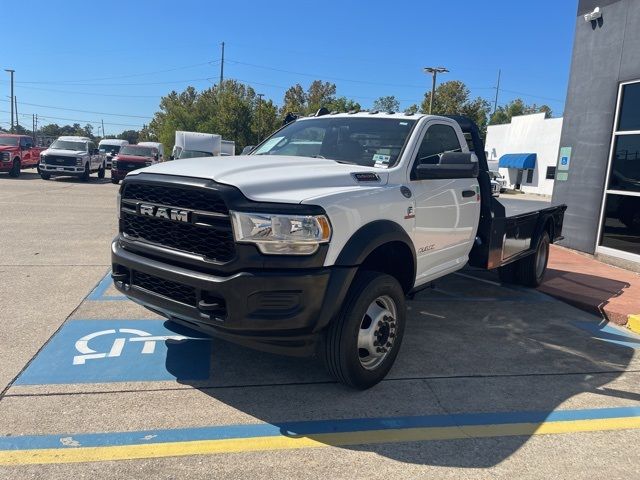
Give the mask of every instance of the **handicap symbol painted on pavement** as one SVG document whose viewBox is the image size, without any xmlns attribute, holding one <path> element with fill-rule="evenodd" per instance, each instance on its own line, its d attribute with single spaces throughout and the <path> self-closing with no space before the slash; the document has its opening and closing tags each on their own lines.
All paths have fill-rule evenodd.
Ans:
<svg viewBox="0 0 640 480">
<path fill-rule="evenodd" d="M 73 320 L 66 323 L 15 382 L 19 385 L 97 383 L 136 381 L 188 380 L 205 380 L 209 378 L 211 346 L 211 338 L 186 328 L 161 320 Z"/>
</svg>

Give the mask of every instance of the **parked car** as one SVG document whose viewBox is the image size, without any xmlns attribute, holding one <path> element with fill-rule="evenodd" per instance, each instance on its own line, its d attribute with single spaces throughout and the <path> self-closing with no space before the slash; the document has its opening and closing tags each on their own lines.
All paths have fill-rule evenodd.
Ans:
<svg viewBox="0 0 640 480">
<path fill-rule="evenodd" d="M 304 117 L 290 123 L 255 148 L 250 155 L 216 159 L 191 159 L 161 164 L 130 172 L 121 185 L 119 234 L 111 245 L 114 287 L 132 300 L 176 322 L 241 344 L 271 352 L 301 356 L 318 354 L 336 380 L 358 389 L 369 388 L 382 380 L 392 367 L 400 348 L 406 325 L 405 298 L 469 263 L 477 268 L 498 269 L 501 280 L 534 287 L 543 281 L 551 243 L 561 237 L 565 205 L 554 206 L 508 218 L 498 200 L 492 198 L 484 147 L 477 126 L 467 118 L 425 115 L 381 114 L 373 112 Z M 281 155 L 291 142 L 314 140 L 296 154 Z M 463 133 L 473 136 L 474 151 L 469 150 Z"/>
<path fill-rule="evenodd" d="M 146 166 L 150 166 L 159 162 L 159 151 L 154 147 L 135 145 L 126 145 L 121 148 L 119 154 L 112 160 L 111 177 L 111 182 L 117 184 L 130 172 Z"/>
<path fill-rule="evenodd" d="M 489 176 L 492 180 L 497 182 L 499 186 L 498 194 L 499 193 L 503 193 L 506 191 L 507 187 L 507 182 L 505 178 L 498 171 L 494 170 L 488 170 Z"/>
<path fill-rule="evenodd" d="M 172 160 L 177 159 L 235 155 L 235 143 L 232 141 L 222 140 L 221 135 L 197 132 L 176 131 L 175 136 L 175 142 L 171 157 Z"/>
<path fill-rule="evenodd" d="M 490 180 L 492 196 L 497 197 L 499 197 L 501 190 L 500 185 L 497 180 L 492 179 Z"/>
<path fill-rule="evenodd" d="M 164 151 L 164 147 L 162 143 L 158 142 L 153 142 L 150 141 L 146 142 L 140 142 L 136 145 L 141 146 L 152 147 L 157 149 L 158 153 L 158 161 L 160 162 L 164 162 L 165 160 Z"/>
<path fill-rule="evenodd" d="M 101 154 L 105 155 L 106 165 L 107 169 L 111 168 L 112 159 L 118 154 L 121 147 L 130 143 L 126 140 L 118 139 L 104 139 L 99 142 L 98 147 Z"/>
<path fill-rule="evenodd" d="M 43 148 L 35 147 L 34 142 L 31 136 L 24 135 L 0 134 L 0 172 L 8 172 L 11 177 L 18 177 L 22 169 L 37 168 Z"/>
<path fill-rule="evenodd" d="M 97 172 L 99 178 L 105 178 L 106 163 L 105 156 L 100 154 L 98 149 L 90 138 L 75 136 L 62 136 L 55 140 L 50 147 L 42 152 L 40 158 L 39 169 L 42 179 L 48 180 L 53 176 L 73 176 L 81 178 L 84 181 L 89 181 L 91 173 Z"/>
</svg>

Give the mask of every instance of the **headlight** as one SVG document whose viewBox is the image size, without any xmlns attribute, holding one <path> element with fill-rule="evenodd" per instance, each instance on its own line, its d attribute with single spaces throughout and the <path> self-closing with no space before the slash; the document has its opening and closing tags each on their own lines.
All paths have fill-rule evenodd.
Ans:
<svg viewBox="0 0 640 480">
<path fill-rule="evenodd" d="M 77 157 L 76 160 L 76 166 L 82 166 L 83 164 L 83 158 L 81 157 Z"/>
<path fill-rule="evenodd" d="M 152 161 L 145 161 L 145 166 L 150 166 L 152 165 Z"/>
<path fill-rule="evenodd" d="M 256 245 L 262 253 L 276 255 L 309 255 L 315 253 L 321 243 L 327 243 L 331 236 L 331 226 L 326 216 L 271 214 L 234 212 L 230 212 L 232 218 L 235 240 L 240 243 L 251 243 Z"/>
<path fill-rule="evenodd" d="M 40 162 L 41 164 L 45 164 L 46 162 L 46 156 L 42 155 L 40 157 Z"/>
</svg>

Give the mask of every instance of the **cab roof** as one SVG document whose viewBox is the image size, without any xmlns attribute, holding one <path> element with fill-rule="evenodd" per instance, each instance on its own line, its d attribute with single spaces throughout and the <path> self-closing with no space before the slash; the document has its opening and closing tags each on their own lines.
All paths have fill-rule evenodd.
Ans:
<svg viewBox="0 0 640 480">
<path fill-rule="evenodd" d="M 77 141 L 89 142 L 93 141 L 91 139 L 87 137 L 77 136 L 61 136 L 57 138 L 59 139 L 57 140 Z"/>
<path fill-rule="evenodd" d="M 324 115 L 299 117 L 297 120 L 306 120 L 314 118 L 382 118 L 395 119 L 418 120 L 426 117 L 445 118 L 437 115 L 422 114 L 420 113 L 412 114 L 401 112 L 389 112 L 367 111 L 358 111 L 360 112 L 338 113 L 329 113 Z"/>
</svg>

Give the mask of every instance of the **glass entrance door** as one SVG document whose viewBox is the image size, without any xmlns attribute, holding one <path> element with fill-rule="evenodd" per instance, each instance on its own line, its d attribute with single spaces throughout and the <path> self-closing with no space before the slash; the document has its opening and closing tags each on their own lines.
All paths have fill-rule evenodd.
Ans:
<svg viewBox="0 0 640 480">
<path fill-rule="evenodd" d="M 619 88 L 615 122 L 610 153 L 608 174 L 606 182 L 601 219 L 598 252 L 617 256 L 640 262 L 640 80 L 621 84 Z"/>
</svg>

